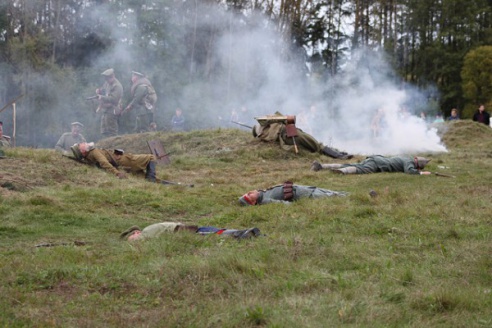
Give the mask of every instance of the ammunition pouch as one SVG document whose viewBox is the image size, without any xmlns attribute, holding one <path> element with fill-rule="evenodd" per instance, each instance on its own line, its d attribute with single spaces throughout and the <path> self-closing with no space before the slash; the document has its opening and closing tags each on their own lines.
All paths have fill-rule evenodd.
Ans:
<svg viewBox="0 0 492 328">
<path fill-rule="evenodd" d="M 293 186 L 293 182 L 289 181 L 285 181 L 283 184 L 283 199 L 286 201 L 293 201 L 294 193 Z"/>
</svg>

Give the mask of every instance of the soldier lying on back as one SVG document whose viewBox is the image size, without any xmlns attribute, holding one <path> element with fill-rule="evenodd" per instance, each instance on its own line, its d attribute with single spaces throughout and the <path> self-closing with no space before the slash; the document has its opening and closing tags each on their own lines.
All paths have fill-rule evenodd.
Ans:
<svg viewBox="0 0 492 328">
<path fill-rule="evenodd" d="M 430 160 L 423 157 L 385 157 L 380 155 L 368 156 L 363 162 L 351 164 L 322 164 L 314 160 L 310 170 L 317 171 L 324 169 L 329 169 L 336 173 L 345 174 L 363 174 L 385 172 L 401 172 L 411 174 L 429 175 L 432 173 L 427 171 L 422 171 Z"/>
<path fill-rule="evenodd" d="M 283 185 L 277 185 L 265 190 L 254 190 L 250 191 L 239 198 L 239 203 L 246 206 L 251 205 L 261 205 L 271 203 L 289 203 L 297 200 L 301 198 L 318 198 L 336 196 L 346 196 L 347 192 L 329 190 L 312 186 L 296 185 L 289 181 L 285 181 Z"/>
</svg>

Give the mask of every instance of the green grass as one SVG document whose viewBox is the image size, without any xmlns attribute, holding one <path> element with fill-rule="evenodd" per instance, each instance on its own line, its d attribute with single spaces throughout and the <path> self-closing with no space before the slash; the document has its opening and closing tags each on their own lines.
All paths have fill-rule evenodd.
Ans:
<svg viewBox="0 0 492 328">
<path fill-rule="evenodd" d="M 9 158 L 0 160 L 0 216 L 0 327 L 337 327 L 490 327 L 492 323 L 492 233 L 490 216 L 492 149 L 492 130 L 477 123 L 460 121 L 443 125 L 440 132 L 449 152 L 440 154 L 418 154 L 433 158 L 428 169 L 456 176 L 452 178 L 406 175 L 401 173 L 340 176 L 326 171 L 314 172 L 309 170 L 312 160 L 336 161 L 303 151 L 298 155 L 282 151 L 276 146 L 257 143 L 247 131 L 221 129 L 183 133 L 160 133 L 121 136 L 99 142 L 102 148 L 123 148 L 131 153 L 147 152 L 146 141 L 157 137 L 172 152 L 170 165 L 158 167 L 158 176 L 169 180 L 196 184 L 194 188 L 150 184 L 138 178 L 119 180 L 100 170 L 62 158 L 52 150 L 17 148 L 6 150 Z M 230 228 L 258 227 L 266 236 L 241 242 L 216 236 L 200 236 L 188 233 L 167 235 L 135 244 L 119 240 L 119 234 L 131 225 L 145 226 L 160 221 L 173 221 Z M 249 189 L 269 187 L 289 179 L 296 183 L 348 191 L 348 197 L 299 201 L 288 206 L 277 204 L 245 208 L 238 205 L 237 198 Z M 375 199 L 369 195 L 370 189 L 379 193 Z M 59 246 L 35 247 L 46 242 Z"/>
</svg>

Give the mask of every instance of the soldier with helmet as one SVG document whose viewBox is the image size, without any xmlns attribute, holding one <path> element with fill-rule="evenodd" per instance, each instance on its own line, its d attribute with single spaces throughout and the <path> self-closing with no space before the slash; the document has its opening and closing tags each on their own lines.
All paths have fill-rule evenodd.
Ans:
<svg viewBox="0 0 492 328">
<path fill-rule="evenodd" d="M 385 172 L 400 172 L 412 174 L 428 175 L 432 173 L 427 171 L 422 171 L 431 160 L 423 157 L 402 157 L 398 156 L 394 157 L 385 157 L 380 155 L 368 156 L 363 162 L 351 164 L 322 164 L 316 161 L 314 161 L 310 169 L 314 171 L 319 171 L 323 169 L 329 169 L 336 173 L 345 174 L 363 174 Z"/>
</svg>

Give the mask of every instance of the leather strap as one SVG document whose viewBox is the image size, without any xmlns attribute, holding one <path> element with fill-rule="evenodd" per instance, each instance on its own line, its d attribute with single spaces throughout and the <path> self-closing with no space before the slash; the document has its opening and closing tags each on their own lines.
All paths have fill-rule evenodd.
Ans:
<svg viewBox="0 0 492 328">
<path fill-rule="evenodd" d="M 283 184 L 283 197 L 285 201 L 292 201 L 294 196 L 293 187 L 293 182 L 289 181 L 285 181 Z"/>
</svg>

